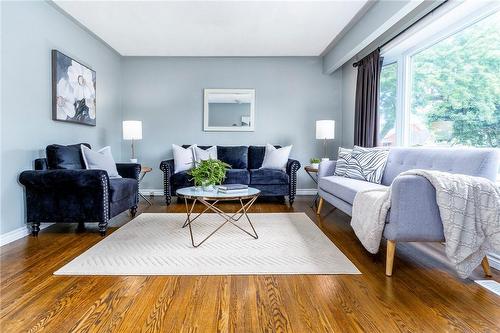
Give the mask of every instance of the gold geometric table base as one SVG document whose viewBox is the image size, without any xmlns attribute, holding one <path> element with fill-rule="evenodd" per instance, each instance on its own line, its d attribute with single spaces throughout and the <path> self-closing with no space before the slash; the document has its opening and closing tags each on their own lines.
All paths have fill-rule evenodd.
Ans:
<svg viewBox="0 0 500 333">
<path fill-rule="evenodd" d="M 256 200 L 258 196 L 257 195 L 246 199 L 250 199 L 245 204 L 243 198 L 238 199 L 242 207 L 237 212 L 232 214 L 225 212 L 215 205 L 222 200 L 215 200 L 211 202 L 202 197 L 193 198 L 193 202 L 190 209 L 187 201 L 187 197 L 184 198 L 186 207 L 187 217 L 182 227 L 183 228 L 188 226 L 189 228 L 192 246 L 197 248 L 212 236 L 226 224 L 230 223 L 255 239 L 259 239 L 254 227 L 247 213 L 248 210 Z M 208 211 L 211 211 L 224 218 L 224 222 L 220 225 L 199 243 L 195 245 L 192 228 L 191 224 L 199 217 Z M 253 234 L 236 224 L 243 216 L 245 216 L 253 232 Z M 202 212 L 191 218 L 192 215 L 194 215 L 193 210 L 198 201 L 207 207 Z"/>
</svg>

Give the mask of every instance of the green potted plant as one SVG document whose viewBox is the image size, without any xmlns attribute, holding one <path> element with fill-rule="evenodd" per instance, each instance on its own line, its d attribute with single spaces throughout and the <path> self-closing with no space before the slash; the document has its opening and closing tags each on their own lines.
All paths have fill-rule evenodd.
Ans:
<svg viewBox="0 0 500 333">
<path fill-rule="evenodd" d="M 319 168 L 319 164 L 321 160 L 318 158 L 312 158 L 310 159 L 311 167 L 317 169 Z"/>
<path fill-rule="evenodd" d="M 213 191 L 215 187 L 213 186 L 222 184 L 222 183 L 226 176 L 226 172 L 230 167 L 230 165 L 226 163 L 219 160 L 213 159 L 209 159 L 207 160 L 203 160 L 197 164 L 197 166 L 187 172 L 191 177 L 194 182 L 195 188 L 200 186 L 206 191 Z"/>
</svg>

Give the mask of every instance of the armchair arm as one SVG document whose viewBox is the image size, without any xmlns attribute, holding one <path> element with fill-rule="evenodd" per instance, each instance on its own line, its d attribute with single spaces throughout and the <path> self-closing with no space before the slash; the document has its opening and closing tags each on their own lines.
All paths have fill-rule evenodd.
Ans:
<svg viewBox="0 0 500 333">
<path fill-rule="evenodd" d="M 160 163 L 160 168 L 163 172 L 167 171 L 168 168 L 171 174 L 173 174 L 175 169 L 174 168 L 174 159 L 169 159 L 171 160 L 165 160 Z"/>
<path fill-rule="evenodd" d="M 139 175 L 141 170 L 141 165 L 136 163 L 117 163 L 116 165 L 119 175 L 125 178 L 139 179 Z"/>
<path fill-rule="evenodd" d="M 323 177 L 332 176 L 334 173 L 336 165 L 336 161 L 323 161 L 319 163 L 318 175 L 317 173 L 318 179 L 319 179 Z"/>
<path fill-rule="evenodd" d="M 393 182 L 391 192 L 391 207 L 389 215 L 389 221 L 386 225 L 384 232 L 384 237 L 389 240 L 404 241 L 440 241 L 444 240 L 443 228 L 438 206 L 436 200 L 436 190 L 426 178 L 415 175 L 406 175 L 404 176 L 398 176 Z"/>
<path fill-rule="evenodd" d="M 168 206 L 171 202 L 172 190 L 170 182 L 170 178 L 174 173 L 174 161 L 175 160 L 171 159 L 169 160 L 165 160 L 160 163 L 160 168 L 163 172 L 164 176 L 164 192 L 166 203 Z"/>
<path fill-rule="evenodd" d="M 78 170 L 56 169 L 58 170 L 28 171 L 24 171 L 19 175 L 19 182 L 28 188 L 36 190 L 49 190 L 60 189 L 71 190 L 88 189 L 108 187 L 109 178 L 107 172 L 103 170 Z"/>
<path fill-rule="evenodd" d="M 292 205 L 294 201 L 296 193 L 297 181 L 297 172 L 300 168 L 301 165 L 299 161 L 291 159 L 288 159 L 286 170 L 288 175 L 289 175 L 289 199 L 290 205 Z"/>
<path fill-rule="evenodd" d="M 27 221 L 36 223 L 45 222 L 92 222 L 107 223 L 110 217 L 109 195 L 109 179 L 106 171 L 102 170 L 46 170 L 44 171 L 25 171 L 20 174 L 19 180 L 26 188 Z"/>
<path fill-rule="evenodd" d="M 293 173 L 295 173 L 300 169 L 301 165 L 299 161 L 297 160 L 292 159 L 288 159 L 286 170 L 287 174 L 290 175 Z"/>
</svg>

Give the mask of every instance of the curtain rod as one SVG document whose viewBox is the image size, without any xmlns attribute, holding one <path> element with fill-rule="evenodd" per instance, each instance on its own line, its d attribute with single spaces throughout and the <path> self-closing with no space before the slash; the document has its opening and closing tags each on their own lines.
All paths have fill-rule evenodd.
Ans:
<svg viewBox="0 0 500 333">
<path fill-rule="evenodd" d="M 391 38 L 380 46 L 377 48 L 380 49 L 387 45 L 394 40 L 407 31 L 422 20 L 431 14 L 438 9 L 443 5 L 449 1 L 445 0 L 436 7 L 417 20 L 417 21 L 413 23 Z M 360 61 L 358 61 L 353 63 L 353 67 L 358 67 Z"/>
</svg>

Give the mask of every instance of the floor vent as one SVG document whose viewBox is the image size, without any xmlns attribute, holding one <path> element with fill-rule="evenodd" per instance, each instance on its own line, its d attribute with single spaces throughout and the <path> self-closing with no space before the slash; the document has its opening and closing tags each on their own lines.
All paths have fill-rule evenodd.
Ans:
<svg viewBox="0 0 500 333">
<path fill-rule="evenodd" d="M 500 296 L 500 283 L 496 281 L 492 280 L 475 280 L 475 282 L 499 296 Z"/>
</svg>

